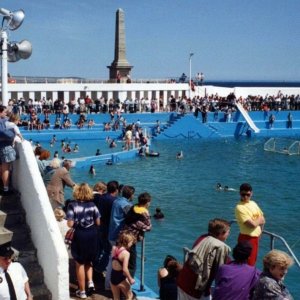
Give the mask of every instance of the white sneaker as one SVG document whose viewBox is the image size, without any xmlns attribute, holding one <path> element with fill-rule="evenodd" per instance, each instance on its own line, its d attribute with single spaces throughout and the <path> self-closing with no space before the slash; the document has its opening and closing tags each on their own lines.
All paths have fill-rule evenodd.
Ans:
<svg viewBox="0 0 300 300">
<path fill-rule="evenodd" d="M 75 294 L 76 294 L 76 297 L 82 299 L 86 299 L 87 297 L 86 293 L 84 292 L 86 291 L 83 291 L 77 290 Z"/>
</svg>

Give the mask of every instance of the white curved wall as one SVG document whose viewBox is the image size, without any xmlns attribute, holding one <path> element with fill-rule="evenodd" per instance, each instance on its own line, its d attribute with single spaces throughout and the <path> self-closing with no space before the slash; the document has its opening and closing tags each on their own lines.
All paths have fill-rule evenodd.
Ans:
<svg viewBox="0 0 300 300">
<path fill-rule="evenodd" d="M 19 155 L 19 159 L 14 162 L 13 169 L 13 185 L 21 194 L 21 200 L 23 207 L 26 212 L 26 220 L 31 230 L 32 239 L 37 251 L 38 260 L 44 272 L 44 280 L 52 295 L 52 299 L 57 300 L 65 300 L 70 298 L 69 293 L 69 258 L 51 206 L 48 197 L 45 187 L 38 168 L 31 144 L 27 141 L 17 144 L 17 148 Z"/>
</svg>

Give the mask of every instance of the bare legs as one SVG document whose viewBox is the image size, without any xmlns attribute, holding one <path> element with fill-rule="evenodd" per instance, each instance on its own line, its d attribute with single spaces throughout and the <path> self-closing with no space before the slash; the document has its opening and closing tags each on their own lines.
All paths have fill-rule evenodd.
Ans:
<svg viewBox="0 0 300 300">
<path fill-rule="evenodd" d="M 120 300 L 120 294 L 121 292 L 125 295 L 126 299 L 127 300 L 132 300 L 133 298 L 133 294 L 131 290 L 131 286 L 127 280 L 128 279 L 124 280 L 120 283 L 121 284 L 115 285 L 111 284 L 111 288 L 113 295 L 113 300 Z"/>
<path fill-rule="evenodd" d="M 8 190 L 9 186 L 9 182 L 10 168 L 10 163 L 8 163 L 2 162 L 1 167 L 1 176 L 3 184 L 4 190 Z"/>
<path fill-rule="evenodd" d="M 79 288 L 80 291 L 85 291 L 85 286 L 86 278 L 88 282 L 91 281 L 92 281 L 93 271 L 91 264 L 79 264 L 77 261 L 76 264 L 76 272 Z"/>
</svg>

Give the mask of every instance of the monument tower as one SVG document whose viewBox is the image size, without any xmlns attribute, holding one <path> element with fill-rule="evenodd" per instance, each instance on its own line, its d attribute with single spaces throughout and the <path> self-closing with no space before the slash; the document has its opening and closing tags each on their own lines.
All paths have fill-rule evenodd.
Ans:
<svg viewBox="0 0 300 300">
<path fill-rule="evenodd" d="M 115 40 L 115 49 L 114 60 L 108 68 L 110 69 L 109 76 L 109 80 L 116 82 L 125 82 L 130 79 L 130 72 L 133 67 L 128 62 L 126 58 L 126 53 L 125 30 L 125 24 L 124 11 L 119 8 L 116 13 L 116 17 Z"/>
</svg>

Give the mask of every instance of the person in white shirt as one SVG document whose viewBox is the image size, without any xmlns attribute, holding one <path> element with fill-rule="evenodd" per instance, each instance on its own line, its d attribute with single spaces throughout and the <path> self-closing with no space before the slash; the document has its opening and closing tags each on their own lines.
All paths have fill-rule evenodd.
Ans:
<svg viewBox="0 0 300 300">
<path fill-rule="evenodd" d="M 14 252 L 11 247 L 11 243 L 10 242 L 0 245 L 0 300 L 9 300 L 13 299 L 13 290 L 15 291 L 16 299 L 21 300 L 32 300 L 33 298 L 31 294 L 28 277 L 25 270 L 21 264 L 17 262 L 13 262 L 12 259 Z M 11 279 L 13 287 L 10 290 L 8 282 L 9 278 Z M 8 273 L 9 275 L 5 274 Z"/>
</svg>

